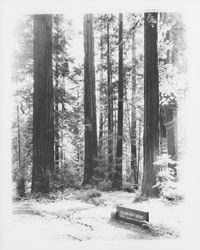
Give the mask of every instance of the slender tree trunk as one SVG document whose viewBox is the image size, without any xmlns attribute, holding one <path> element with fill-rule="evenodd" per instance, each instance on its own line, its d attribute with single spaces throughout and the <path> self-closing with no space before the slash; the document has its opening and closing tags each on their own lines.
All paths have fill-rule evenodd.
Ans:
<svg viewBox="0 0 200 250">
<path fill-rule="evenodd" d="M 108 176 L 109 180 L 112 180 L 113 162 L 113 109 L 112 105 L 113 101 L 112 91 L 111 80 L 111 71 L 110 52 L 110 31 L 109 18 L 108 16 L 107 25 L 107 74 L 108 92 Z"/>
<path fill-rule="evenodd" d="M 56 61 L 56 65 L 55 80 L 55 171 L 57 175 L 59 172 L 59 160 L 60 162 L 59 155 L 59 108 L 58 91 L 58 87 L 59 83 L 58 76 L 59 78 L 58 68 L 58 64 Z M 56 60 L 58 60 L 58 57 L 56 57 Z"/>
<path fill-rule="evenodd" d="M 138 134 L 138 147 L 137 154 L 138 152 L 137 156 L 137 160 L 138 174 L 138 183 L 139 181 L 139 172 L 140 166 L 141 152 L 141 136 L 142 132 L 141 134 L 142 130 L 141 132 L 142 128 L 142 122 L 140 118 L 139 123 L 139 124 L 138 128 L 139 126 L 138 131 L 139 129 Z"/>
<path fill-rule="evenodd" d="M 166 106 L 161 106 L 160 108 L 159 125 L 159 130 L 160 142 L 160 146 L 161 154 L 166 153 L 167 148 L 165 149 L 164 149 L 166 138 L 166 128 L 164 124 L 164 120 L 166 120 Z M 170 63 L 171 53 L 171 49 L 170 49 L 168 50 L 167 51 L 167 55 L 165 59 L 163 60 L 164 62 L 164 64 L 166 64 Z M 165 13 L 161 13 L 160 16 L 160 18 L 164 24 L 165 23 L 167 22 L 167 14 Z M 166 37 L 165 37 L 163 42 L 166 43 L 169 41 L 169 31 L 166 32 Z"/>
<path fill-rule="evenodd" d="M 132 104 L 131 123 L 131 168 L 133 173 L 133 177 L 134 183 L 136 186 L 138 183 L 138 172 L 137 159 L 136 140 L 136 104 L 135 100 L 136 96 L 136 57 L 135 49 L 136 51 L 135 44 L 135 31 L 133 31 L 132 38 Z"/>
<path fill-rule="evenodd" d="M 52 67 L 52 19 L 51 15 L 35 15 L 34 18 L 34 84 L 33 107 L 33 160 L 32 183 L 32 191 L 37 192 L 49 192 L 51 177 L 54 172 L 54 142 L 53 105 L 53 90 Z"/>
<path fill-rule="evenodd" d="M 104 112 L 100 111 L 100 115 L 99 126 L 99 153 L 101 156 L 102 151 L 103 137 L 103 113 Z"/>
<path fill-rule="evenodd" d="M 52 24 L 55 26 L 54 43 L 54 62 L 55 68 L 54 79 L 55 83 L 54 88 L 54 103 L 55 127 L 55 136 L 54 140 L 55 154 L 55 172 L 57 176 L 59 172 L 59 136 L 59 107 L 59 95 L 58 91 L 59 85 L 59 55 L 58 57 L 59 52 L 58 48 L 59 42 L 59 33 L 60 35 L 59 28 L 60 23 L 59 20 L 59 15 L 56 15 L 55 18 L 53 18 L 54 23 Z"/>
<path fill-rule="evenodd" d="M 62 126 L 61 130 L 60 143 L 60 148 L 61 146 L 60 151 L 60 158 L 59 156 L 60 160 L 61 169 L 63 169 L 64 157 L 64 139 L 63 124 L 63 120 L 59 121 L 61 122 L 61 126 Z M 63 108 L 62 111 L 63 113 Z"/>
<path fill-rule="evenodd" d="M 20 171 L 21 169 L 21 143 L 20 128 L 20 121 L 19 110 L 19 106 L 17 103 L 17 127 L 18 141 L 18 164 Z"/>
<path fill-rule="evenodd" d="M 103 142 L 103 102 L 102 98 L 103 94 L 103 69 L 101 69 L 100 72 L 100 101 L 99 99 L 100 105 L 100 112 L 99 129 L 99 154 L 100 158 L 102 156 Z M 101 52 L 100 61 L 101 65 L 103 62 L 103 38 L 101 35 L 100 45 L 101 49 L 100 47 Z"/>
<path fill-rule="evenodd" d="M 60 163 L 60 168 L 63 169 L 64 159 L 65 159 L 64 142 L 64 129 L 63 114 L 65 109 L 64 106 L 64 97 L 62 94 L 61 105 L 61 114 L 62 114 L 59 120 L 60 128 L 61 126 L 60 133 L 60 138 L 59 142 L 60 150 L 59 149 L 60 153 L 59 155 Z M 64 90 L 65 82 L 64 77 L 62 77 L 62 87 Z"/>
<path fill-rule="evenodd" d="M 159 118 L 159 96 L 158 73 L 158 66 L 157 43 L 157 13 L 145 13 L 144 34 L 144 45 L 145 49 L 144 58 L 144 165 L 142 187 L 142 194 L 149 196 L 153 196 L 157 195 L 157 190 L 152 187 L 156 184 L 155 172 L 153 164 L 156 160 L 159 150 L 159 130 L 158 126 Z"/>
<path fill-rule="evenodd" d="M 123 72 L 124 74 L 123 65 L 123 16 L 120 12 L 119 17 L 119 68 L 118 75 L 119 79 L 118 84 L 118 128 L 117 143 L 116 158 L 116 162 L 115 171 L 113 177 L 113 188 L 116 189 L 120 190 L 122 187 L 122 166 L 123 138 Z"/>
<path fill-rule="evenodd" d="M 25 196 L 25 172 L 24 165 L 22 161 L 21 152 L 21 136 L 20 129 L 21 131 L 20 124 L 20 117 L 19 108 L 18 91 L 18 82 L 17 85 L 17 130 L 18 148 L 18 158 L 19 176 L 17 182 L 17 192 L 20 198 Z"/>
<path fill-rule="evenodd" d="M 115 157 L 116 158 L 117 139 L 117 123 L 118 125 L 117 118 L 117 106 L 118 104 L 116 99 L 114 102 L 114 157 L 115 155 L 114 161 L 116 161 Z M 114 95 L 116 96 L 116 92 Z"/>
<path fill-rule="evenodd" d="M 86 14 L 84 17 L 84 50 L 85 54 L 84 63 L 84 83 L 85 87 L 84 92 L 84 107 L 85 129 L 85 164 L 83 184 L 87 184 L 91 183 L 94 169 L 96 165 L 97 149 L 97 141 L 96 118 L 96 105 L 95 82 L 95 78 L 94 55 L 94 46 L 93 23 L 93 14 Z"/>
</svg>

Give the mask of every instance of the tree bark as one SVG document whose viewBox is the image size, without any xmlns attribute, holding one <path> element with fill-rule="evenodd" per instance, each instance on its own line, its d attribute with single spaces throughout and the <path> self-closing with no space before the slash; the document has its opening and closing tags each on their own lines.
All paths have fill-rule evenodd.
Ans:
<svg viewBox="0 0 200 250">
<path fill-rule="evenodd" d="M 18 95 L 19 97 L 18 88 L 18 82 L 17 85 L 17 132 L 18 150 L 18 159 L 19 175 L 17 181 L 17 192 L 20 198 L 25 196 L 25 173 L 24 162 L 22 161 L 21 152 L 21 135 L 20 130 L 21 132 L 20 119 L 19 104 Z"/>
<path fill-rule="evenodd" d="M 136 140 L 136 105 L 135 101 L 136 93 L 136 56 L 135 49 L 136 51 L 135 44 L 135 31 L 133 31 L 132 38 L 132 104 L 131 123 L 131 169 L 133 173 L 133 180 L 135 185 L 139 184 L 138 183 L 138 172 L 137 159 Z"/>
<path fill-rule="evenodd" d="M 144 56 L 144 165 L 142 187 L 142 195 L 153 196 L 157 195 L 157 190 L 152 187 L 156 184 L 155 172 L 153 164 L 156 160 L 159 150 L 159 126 L 158 128 L 159 120 L 159 96 L 158 73 L 158 66 L 157 43 L 157 13 L 145 13 L 144 34 L 144 45 L 145 49 Z"/>
<path fill-rule="evenodd" d="M 32 183 L 32 191 L 37 192 L 42 192 L 44 193 L 49 192 L 51 177 L 54 172 L 54 144 L 53 103 L 53 90 L 52 67 L 52 19 L 51 15 L 35 15 L 34 18 L 34 84 L 33 107 L 33 160 Z"/>
<path fill-rule="evenodd" d="M 112 180 L 113 164 L 113 106 L 113 98 L 112 94 L 111 77 L 111 71 L 110 52 L 110 29 L 109 18 L 108 16 L 107 25 L 107 75 L 108 93 L 108 176 L 109 180 Z"/>
<path fill-rule="evenodd" d="M 137 155 L 137 159 L 138 175 L 138 183 L 139 181 L 139 173 L 141 158 L 141 149 L 142 145 L 141 144 L 142 139 L 141 137 L 142 133 L 141 129 L 142 131 L 142 123 L 141 119 L 139 119 L 138 132 L 138 146 Z"/>
<path fill-rule="evenodd" d="M 115 189 L 120 190 L 122 187 L 122 162 L 123 142 L 123 76 L 124 72 L 123 67 L 123 16 L 120 12 L 119 17 L 119 62 L 118 79 L 119 77 L 118 84 L 118 128 L 117 141 L 116 160 L 115 171 L 114 171 L 112 187 Z"/>
<path fill-rule="evenodd" d="M 90 184 L 92 180 L 93 172 L 96 165 L 97 149 L 97 140 L 96 117 L 96 105 L 95 82 L 95 77 L 94 54 L 94 49 L 93 18 L 93 14 L 86 14 L 84 17 L 84 50 L 85 54 L 84 63 L 84 107 L 85 129 L 85 162 L 84 175 L 83 184 Z"/>
<path fill-rule="evenodd" d="M 58 64 L 56 61 L 55 83 L 55 98 L 54 102 L 55 110 L 55 171 L 57 175 L 59 172 L 59 163 L 60 159 L 59 154 L 59 146 L 60 148 L 59 141 L 60 138 L 59 133 L 59 108 L 58 91 L 59 83 L 58 79 L 59 75 L 58 70 Z M 58 55 L 56 55 L 56 60 L 58 60 Z"/>
<path fill-rule="evenodd" d="M 103 102 L 102 98 L 103 94 L 103 69 L 101 69 L 100 72 L 100 88 L 99 86 L 100 92 L 100 101 L 99 99 L 100 105 L 100 110 L 99 127 L 99 145 L 98 149 L 99 148 L 98 152 L 100 157 L 101 157 L 103 152 L 102 153 L 103 145 Z M 100 60 L 101 65 L 103 62 L 103 38 L 101 35 L 100 46 L 101 53 Z"/>
</svg>

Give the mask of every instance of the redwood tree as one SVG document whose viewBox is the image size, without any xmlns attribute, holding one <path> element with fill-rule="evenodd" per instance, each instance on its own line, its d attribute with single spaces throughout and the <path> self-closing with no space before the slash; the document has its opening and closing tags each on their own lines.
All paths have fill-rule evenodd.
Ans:
<svg viewBox="0 0 200 250">
<path fill-rule="evenodd" d="M 84 62 L 84 108 L 85 130 L 85 152 L 84 175 L 83 184 L 87 184 L 91 183 L 93 172 L 96 162 L 95 158 L 97 157 L 97 140 L 96 117 L 96 106 L 95 83 L 95 78 L 94 55 L 94 47 L 93 14 L 86 14 L 84 17 L 84 51 L 85 55 Z"/>
<path fill-rule="evenodd" d="M 51 177 L 54 171 L 54 136 L 53 113 L 53 90 L 52 67 L 52 15 L 35 15 L 34 18 L 34 84 L 33 107 L 33 159 L 32 182 L 32 191 L 37 192 L 42 192 L 44 193 L 49 192 L 49 189 Z"/>
<path fill-rule="evenodd" d="M 136 140 L 136 104 L 135 100 L 136 96 L 136 56 L 135 37 L 135 30 L 133 30 L 132 37 L 132 103 L 131 122 L 131 169 L 133 173 L 134 184 L 137 185 L 138 183 L 138 172 L 137 159 Z"/>
<path fill-rule="evenodd" d="M 153 187 L 156 183 L 155 173 L 153 164 L 156 160 L 159 150 L 159 126 L 159 95 L 158 72 L 158 63 L 157 40 L 157 13 L 145 13 L 144 20 L 144 165 L 142 187 L 142 194 L 149 196 L 155 196 L 157 193 Z"/>
<path fill-rule="evenodd" d="M 107 89 L 108 96 L 107 94 L 108 100 L 108 176 L 110 180 L 112 180 L 113 164 L 113 96 L 112 91 L 113 93 L 111 74 L 111 64 L 110 41 L 110 19 L 113 17 L 108 15 L 107 20 L 106 31 L 107 29 L 107 37 L 106 41 L 107 45 L 107 77 L 108 91 Z"/>
<path fill-rule="evenodd" d="M 123 16 L 120 12 L 119 17 L 119 60 L 118 79 L 118 126 L 117 143 L 116 158 L 116 162 L 115 169 L 113 177 L 113 185 L 112 183 L 113 188 L 120 190 L 122 186 L 122 161 L 123 141 L 123 76 L 124 72 L 123 67 Z"/>
<path fill-rule="evenodd" d="M 18 154 L 18 159 L 19 175 L 17 183 L 17 192 L 20 198 L 25 196 L 25 185 L 26 181 L 25 174 L 25 166 L 24 161 L 21 156 L 21 135 L 20 112 L 19 108 L 20 104 L 19 102 L 19 98 L 18 81 L 17 84 L 17 136 Z"/>
<path fill-rule="evenodd" d="M 100 101 L 100 110 L 99 127 L 99 144 L 98 151 L 99 157 L 101 157 L 103 152 L 103 130 L 104 116 L 103 111 L 104 113 L 103 96 L 103 70 L 101 67 L 100 74 L 100 84 L 99 88 L 100 96 L 99 103 Z M 100 59 L 101 65 L 103 62 L 103 38 L 101 35 L 100 42 Z"/>
</svg>

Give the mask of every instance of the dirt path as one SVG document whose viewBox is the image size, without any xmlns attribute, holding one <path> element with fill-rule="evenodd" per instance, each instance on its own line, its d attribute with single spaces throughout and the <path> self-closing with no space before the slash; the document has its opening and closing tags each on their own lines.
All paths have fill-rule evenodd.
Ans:
<svg viewBox="0 0 200 250">
<path fill-rule="evenodd" d="M 145 239 L 172 238 L 177 237 L 176 232 L 164 226 L 164 234 L 161 233 L 160 228 L 156 231 L 156 227 L 152 230 L 148 230 L 132 224 L 111 220 L 110 218 L 111 212 L 114 210 L 116 203 L 121 205 L 131 203 L 134 195 L 121 192 L 117 192 L 115 193 L 105 193 L 99 198 L 94 199 L 88 203 L 71 196 L 67 199 L 52 201 L 43 200 L 38 202 L 34 200 L 27 200 L 14 203 L 13 212 L 13 242 L 20 242 L 24 241 L 28 243 L 33 243 L 41 241 L 68 241 L 70 240 L 80 242 L 78 241 L 95 240 L 122 240 Z M 165 214 L 169 209 L 165 208 Z"/>
</svg>

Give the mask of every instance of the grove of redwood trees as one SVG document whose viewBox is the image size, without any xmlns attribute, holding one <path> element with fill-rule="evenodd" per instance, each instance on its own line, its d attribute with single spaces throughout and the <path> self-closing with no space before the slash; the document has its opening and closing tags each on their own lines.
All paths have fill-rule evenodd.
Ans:
<svg viewBox="0 0 200 250">
<path fill-rule="evenodd" d="M 31 191 L 47 193 L 55 189 L 66 188 L 71 186 L 88 185 L 95 186 L 107 190 L 117 190 L 126 189 L 132 192 L 136 187 L 144 195 L 153 197 L 159 194 L 158 189 L 154 187 L 157 183 L 155 165 L 160 153 L 159 131 L 161 127 L 165 130 L 165 122 L 164 115 L 160 113 L 162 102 L 162 113 L 169 105 L 165 99 L 170 98 L 170 106 L 174 114 L 178 111 L 171 103 L 178 103 L 178 94 L 174 91 L 181 63 L 177 58 L 185 58 L 176 43 L 178 38 L 173 37 L 174 49 L 173 54 L 175 58 L 172 66 L 166 58 L 170 55 L 169 30 L 173 28 L 174 23 L 182 24 L 179 18 L 174 14 L 164 14 L 165 18 L 160 23 L 158 12 L 146 12 L 143 16 L 138 14 L 101 14 L 97 15 L 85 14 L 82 20 L 83 24 L 78 33 L 78 39 L 82 39 L 80 53 L 84 58 L 74 58 L 72 49 L 74 36 L 73 22 L 65 19 L 63 15 L 39 14 L 29 18 L 27 29 L 23 29 L 23 36 L 27 36 L 21 49 L 22 52 L 30 48 L 30 42 L 33 46 L 33 53 L 18 56 L 16 69 L 17 75 L 16 112 L 16 135 L 13 139 L 14 143 L 14 166 L 16 164 L 16 181 L 23 180 L 23 190 L 31 178 Z M 29 63 L 27 72 L 24 68 L 25 60 Z M 169 140 L 170 136 L 165 132 L 165 139 Z M 159 40 L 158 32 L 164 37 Z M 25 196 L 25 191 L 20 193 Z M 24 88 L 24 82 L 28 87 Z"/>
</svg>

